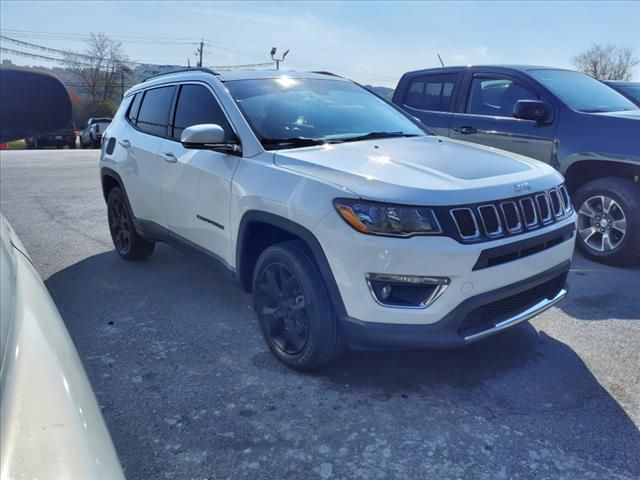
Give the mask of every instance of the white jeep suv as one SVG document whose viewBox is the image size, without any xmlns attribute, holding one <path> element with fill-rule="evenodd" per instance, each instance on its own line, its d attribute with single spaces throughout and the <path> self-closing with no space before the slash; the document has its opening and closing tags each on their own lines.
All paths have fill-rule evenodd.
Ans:
<svg viewBox="0 0 640 480">
<path fill-rule="evenodd" d="M 335 359 L 344 348 L 408 348 L 464 345 L 530 318 L 562 300 L 575 240 L 575 216 L 561 175 L 546 164 L 510 153 L 435 136 L 416 120 L 353 82 L 325 73 L 246 71 L 220 74 L 211 70 L 194 68 L 153 77 L 129 90 L 103 139 L 100 170 L 110 230 L 118 254 L 129 261 L 150 256 L 157 241 L 165 242 L 224 268 L 252 297 L 263 335 L 272 352 L 287 365 L 300 369 L 316 367 Z"/>
</svg>

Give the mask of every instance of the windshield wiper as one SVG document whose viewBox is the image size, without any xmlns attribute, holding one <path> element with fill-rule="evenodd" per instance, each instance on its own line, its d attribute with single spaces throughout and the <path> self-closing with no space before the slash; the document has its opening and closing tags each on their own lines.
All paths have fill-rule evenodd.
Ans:
<svg viewBox="0 0 640 480">
<path fill-rule="evenodd" d="M 586 113 L 609 113 L 615 111 L 615 108 L 614 110 L 610 109 L 598 108 L 594 108 L 592 109 L 584 109 L 580 110 L 581 112 Z"/>
<path fill-rule="evenodd" d="M 390 138 L 405 137 L 413 137 L 420 136 L 417 134 L 411 134 L 405 133 L 401 131 L 394 132 L 378 131 L 374 131 L 366 134 L 352 137 L 344 138 L 340 139 L 344 142 L 350 142 L 367 140 L 374 139 Z"/>
<path fill-rule="evenodd" d="M 330 143 L 326 140 L 320 139 L 317 138 L 304 137 L 300 137 L 281 138 L 277 139 L 273 138 L 265 138 L 261 139 L 262 145 L 267 146 L 282 146 L 299 147 L 321 145 L 328 143 Z"/>
</svg>

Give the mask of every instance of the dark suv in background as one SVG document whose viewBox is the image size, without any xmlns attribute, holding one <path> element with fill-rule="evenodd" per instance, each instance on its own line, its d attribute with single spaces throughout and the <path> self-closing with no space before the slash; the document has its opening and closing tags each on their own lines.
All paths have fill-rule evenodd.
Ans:
<svg viewBox="0 0 640 480">
<path fill-rule="evenodd" d="M 626 98 L 605 84 L 576 71 L 534 66 L 469 66 L 429 69 L 406 73 L 399 82 L 392 101 L 441 135 L 511 151 L 549 163 L 564 175 L 578 213 L 578 246 L 590 258 L 610 264 L 632 263 L 640 259 L 640 109 Z"/>
</svg>

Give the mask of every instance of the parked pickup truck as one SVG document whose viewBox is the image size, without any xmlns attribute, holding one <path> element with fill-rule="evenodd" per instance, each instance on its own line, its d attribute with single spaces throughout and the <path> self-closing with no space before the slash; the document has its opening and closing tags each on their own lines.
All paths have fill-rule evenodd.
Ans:
<svg viewBox="0 0 640 480">
<path fill-rule="evenodd" d="M 640 142 L 640 110 L 628 99 L 603 83 L 576 71 L 534 66 L 469 66 L 429 69 L 406 73 L 399 82 L 392 101 L 442 136 L 482 144 L 517 153 L 549 163 L 564 175 L 578 213 L 577 245 L 590 258 L 610 264 L 623 264 L 640 260 Z"/>
<path fill-rule="evenodd" d="M 102 133 L 104 132 L 109 125 L 112 119 L 110 118 L 89 118 L 85 127 L 80 134 L 80 143 L 82 148 L 100 148 L 101 144 Z"/>
</svg>

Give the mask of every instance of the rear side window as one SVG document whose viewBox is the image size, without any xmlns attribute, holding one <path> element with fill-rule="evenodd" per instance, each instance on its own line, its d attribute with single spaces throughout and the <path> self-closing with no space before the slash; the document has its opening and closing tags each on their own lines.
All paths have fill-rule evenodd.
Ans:
<svg viewBox="0 0 640 480">
<path fill-rule="evenodd" d="M 447 74 L 433 75 L 422 77 L 417 77 L 411 80 L 405 99 L 404 104 L 409 107 L 417 109 L 439 111 L 449 111 L 450 109 L 452 95 L 457 75 L 455 74 Z"/>
<path fill-rule="evenodd" d="M 182 85 L 176 108 L 174 126 L 173 138 L 179 140 L 183 130 L 189 126 L 201 124 L 216 124 L 220 126 L 229 134 L 231 130 L 221 108 L 211 92 L 206 87 L 199 85 Z"/>
<path fill-rule="evenodd" d="M 136 124 L 139 129 L 146 133 L 159 136 L 167 136 L 168 130 L 170 112 L 174 94 L 175 86 L 169 86 L 147 90 L 144 95 L 139 111 Z"/>
<path fill-rule="evenodd" d="M 527 88 L 509 78 L 474 78 L 472 83 L 466 111 L 471 114 L 512 117 L 515 104 L 518 100 L 536 100 L 540 98 Z"/>
<path fill-rule="evenodd" d="M 139 93 L 135 95 L 133 100 L 130 106 L 129 111 L 127 117 L 131 123 L 136 124 L 136 122 L 143 94 Z"/>
</svg>

